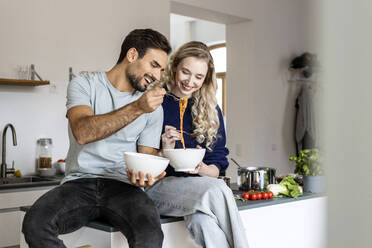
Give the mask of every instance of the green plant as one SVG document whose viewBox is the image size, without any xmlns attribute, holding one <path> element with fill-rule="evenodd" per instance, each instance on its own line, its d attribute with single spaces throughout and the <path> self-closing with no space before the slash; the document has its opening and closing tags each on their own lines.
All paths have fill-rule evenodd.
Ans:
<svg viewBox="0 0 372 248">
<path fill-rule="evenodd" d="M 305 149 L 300 151 L 298 156 L 294 155 L 290 156 L 289 159 L 291 161 L 295 161 L 296 163 L 295 173 L 305 176 L 316 176 L 323 175 L 324 171 L 322 165 L 322 160 L 321 155 L 318 149 L 316 148 L 312 148 L 314 149 Z"/>
</svg>

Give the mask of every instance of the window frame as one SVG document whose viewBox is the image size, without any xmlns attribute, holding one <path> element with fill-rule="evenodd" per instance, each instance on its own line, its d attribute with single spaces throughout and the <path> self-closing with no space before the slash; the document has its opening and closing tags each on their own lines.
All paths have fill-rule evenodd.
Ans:
<svg viewBox="0 0 372 248">
<path fill-rule="evenodd" d="M 216 72 L 216 78 L 222 80 L 222 107 L 221 105 L 223 116 L 226 116 L 226 71 L 224 72 Z M 209 51 L 213 51 L 212 50 L 221 48 L 226 47 L 226 42 L 222 43 L 220 43 L 209 46 L 208 47 Z"/>
</svg>

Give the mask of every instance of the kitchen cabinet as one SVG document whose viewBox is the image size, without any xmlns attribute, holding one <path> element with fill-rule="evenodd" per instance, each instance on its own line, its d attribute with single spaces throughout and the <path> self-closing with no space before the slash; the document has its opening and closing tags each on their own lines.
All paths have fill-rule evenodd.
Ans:
<svg viewBox="0 0 372 248">
<path fill-rule="evenodd" d="M 295 200 L 277 204 L 242 210 L 240 212 L 249 244 L 249 247 L 260 248 L 266 248 L 270 247 L 281 248 L 326 248 L 326 239 L 327 233 L 326 222 L 327 218 L 326 213 L 327 201 L 327 197 L 323 196 L 311 197 L 304 200 Z"/>
<path fill-rule="evenodd" d="M 46 187 L 40 187 L 20 189 L 0 190 L 0 247 L 6 247 L 10 246 L 19 245 L 20 241 L 21 220 L 21 211 L 18 209 L 22 206 L 28 205 L 32 205 L 39 197 L 54 187 L 55 186 L 50 186 Z"/>
<path fill-rule="evenodd" d="M 19 238 L 18 236 L 20 228 L 20 221 L 19 217 L 21 213 L 20 211 L 11 211 L 9 212 L 0 212 L 0 247 L 4 247 L 13 246 L 19 243 Z"/>
</svg>

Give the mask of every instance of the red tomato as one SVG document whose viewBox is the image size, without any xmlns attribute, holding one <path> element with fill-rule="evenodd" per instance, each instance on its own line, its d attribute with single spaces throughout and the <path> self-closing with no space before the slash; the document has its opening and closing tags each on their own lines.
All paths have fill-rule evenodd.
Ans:
<svg viewBox="0 0 372 248">
<path fill-rule="evenodd" d="M 242 194 L 242 198 L 248 200 L 249 198 L 249 194 L 245 192 L 245 193 Z"/>
<path fill-rule="evenodd" d="M 263 192 L 262 195 L 262 199 L 268 199 L 269 196 L 267 192 Z"/>
<path fill-rule="evenodd" d="M 269 191 L 268 194 L 269 195 L 269 199 L 270 199 L 274 196 L 273 192 Z"/>
<path fill-rule="evenodd" d="M 255 191 L 253 190 L 249 190 L 248 193 L 253 193 Z"/>
<path fill-rule="evenodd" d="M 249 195 L 249 199 L 252 200 L 257 200 L 257 194 L 255 193 L 250 193 Z"/>
<path fill-rule="evenodd" d="M 262 193 L 258 192 L 260 193 L 256 193 L 257 195 L 257 200 L 261 200 L 262 198 Z"/>
</svg>

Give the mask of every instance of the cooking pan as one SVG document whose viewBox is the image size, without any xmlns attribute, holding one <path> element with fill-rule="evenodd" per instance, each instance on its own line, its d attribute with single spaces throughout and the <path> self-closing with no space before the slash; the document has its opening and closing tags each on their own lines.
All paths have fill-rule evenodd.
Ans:
<svg viewBox="0 0 372 248">
<path fill-rule="evenodd" d="M 238 176 L 237 179 L 237 183 L 239 187 L 239 190 L 247 191 L 250 190 L 255 190 L 260 191 L 265 190 L 268 184 L 274 184 L 276 183 L 276 179 L 275 174 L 276 174 L 276 170 L 275 168 L 265 167 L 243 167 L 232 158 L 229 158 L 239 167 L 237 172 Z"/>
<path fill-rule="evenodd" d="M 239 187 L 240 190 L 248 191 L 249 190 L 255 190 L 260 191 L 265 190 L 268 184 L 272 184 L 276 183 L 275 175 L 276 171 L 276 169 L 268 167 L 242 167 L 238 169 L 238 174 L 237 183 Z"/>
</svg>

